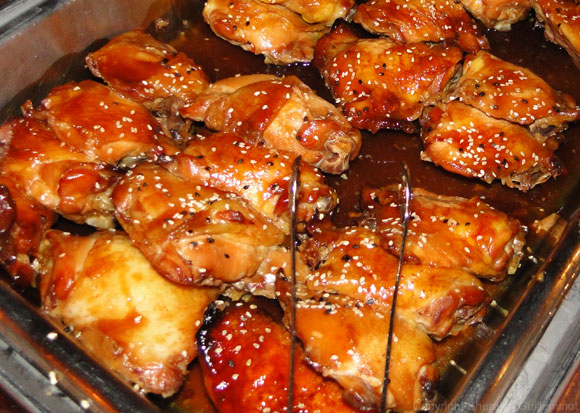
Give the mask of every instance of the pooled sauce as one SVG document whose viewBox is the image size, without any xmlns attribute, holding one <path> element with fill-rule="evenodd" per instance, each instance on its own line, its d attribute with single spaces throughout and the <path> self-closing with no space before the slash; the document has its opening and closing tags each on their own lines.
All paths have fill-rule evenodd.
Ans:
<svg viewBox="0 0 580 413">
<path fill-rule="evenodd" d="M 566 168 L 566 174 L 540 185 L 525 193 L 502 185 L 498 182 L 490 184 L 449 173 L 431 163 L 419 160 L 422 145 L 418 134 L 407 134 L 391 131 L 381 131 L 375 134 L 364 131 L 361 153 L 344 174 L 328 177 L 328 181 L 337 190 L 341 204 L 331 215 L 334 225 L 341 226 L 353 224 L 358 213 L 360 192 L 364 186 L 382 186 L 401 182 L 402 161 L 409 167 L 412 186 L 426 189 L 439 194 L 467 197 L 482 196 L 486 202 L 518 219 L 527 226 L 553 213 L 568 219 L 580 203 L 580 163 L 576 160 L 580 145 L 580 122 L 576 122 L 564 134 L 566 138 L 556 153 Z M 202 3 L 180 0 L 175 3 L 175 15 L 168 17 L 168 26 L 152 33 L 187 54 L 203 67 L 212 82 L 238 74 L 267 73 L 280 76 L 295 75 L 315 90 L 321 96 L 331 101 L 330 94 L 317 70 L 308 64 L 297 64 L 285 67 L 265 64 L 263 56 L 256 56 L 215 36 L 201 17 Z M 544 39 L 543 29 L 535 28 L 533 16 L 515 25 L 510 32 L 487 31 L 486 35 L 491 45 L 491 52 L 501 58 L 530 69 L 556 89 L 570 94 L 580 103 L 580 73 L 564 50 Z M 462 376 L 458 369 L 450 366 L 453 359 L 462 368 L 469 369 L 468 362 L 475 363 L 474 353 L 481 354 L 484 350 L 486 341 L 503 317 L 500 311 L 490 308 L 485 324 L 469 327 L 456 337 L 450 337 L 437 344 L 438 363 L 442 377 L 440 389 L 442 401 L 451 396 Z M 87 53 L 102 46 L 105 40 L 98 40 L 84 53 L 64 57 L 53 65 L 44 78 L 36 85 L 28 87 L 0 112 L 0 120 L 19 115 L 18 108 L 28 97 L 35 96 L 34 105 L 53 87 L 66 81 L 91 78 L 82 60 Z M 185 385 L 179 394 L 168 400 L 155 396 L 150 396 L 160 407 L 174 411 L 215 411 L 204 393 L 203 380 L 195 362 Z M 513 302 L 508 296 L 517 296 L 524 288 L 538 264 L 526 258 L 518 272 L 499 284 L 485 282 L 485 286 L 498 303 L 509 311 Z M 536 253 L 534 240 L 528 238 L 528 245 L 532 245 L 532 254 Z M 468 354 L 472 356 L 461 359 L 461 354 Z M 546 257 L 539 255 L 539 261 Z"/>
</svg>

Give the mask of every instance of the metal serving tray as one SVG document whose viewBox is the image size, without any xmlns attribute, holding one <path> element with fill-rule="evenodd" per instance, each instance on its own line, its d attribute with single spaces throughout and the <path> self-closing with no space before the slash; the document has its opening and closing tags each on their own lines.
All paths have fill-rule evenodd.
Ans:
<svg viewBox="0 0 580 413">
<path fill-rule="evenodd" d="M 515 216 L 531 227 L 534 222 L 556 212 L 560 217 L 543 236 L 530 236 L 527 255 L 516 275 L 499 285 L 486 284 L 496 300 L 484 322 L 438 345 L 442 376 L 438 409 L 451 411 L 492 410 L 498 407 L 561 305 L 580 270 L 580 163 L 576 159 L 580 146 L 580 125 L 573 125 L 566 133 L 567 140 L 557 153 L 568 170 L 567 174 L 527 193 L 453 176 L 432 165 L 419 161 L 420 142 L 418 137 L 395 132 L 364 133 L 362 154 L 344 176 L 328 178 L 341 197 L 341 208 L 332 216 L 336 224 L 347 224 L 356 210 L 358 193 L 363 185 L 385 185 L 393 182 L 398 172 L 388 170 L 389 161 L 403 160 L 410 165 L 412 185 L 441 193 L 465 196 L 483 195 L 490 204 Z M 251 55 L 215 37 L 201 19 L 202 0 L 99 0 L 56 1 L 25 0 L 0 3 L 0 122 L 19 114 L 19 107 L 29 98 L 36 105 L 55 85 L 91 77 L 82 62 L 86 53 L 101 46 L 113 35 L 138 27 L 149 27 L 157 36 L 189 54 L 215 80 L 239 73 L 266 72 L 279 75 L 296 74 L 325 97 L 330 98 L 317 72 L 308 65 L 278 67 L 264 64 L 262 57 Z M 0 388 L 30 411 L 143 411 L 166 410 L 171 403 L 139 395 L 127 384 L 86 355 L 60 326 L 47 319 L 38 309 L 38 299 L 35 291 L 21 290 L 5 274 L 0 283 Z M 533 27 L 533 20 L 516 25 L 510 33 L 488 32 L 493 54 L 532 69 L 556 88 L 572 94 L 580 103 L 580 73 L 561 49 L 545 41 L 541 30 Z M 580 348 L 580 328 L 554 332 L 558 346 L 551 361 L 557 368 L 543 378 L 541 400 L 550 400 L 557 390 Z M 179 394 L 172 404 L 179 406 Z"/>
</svg>

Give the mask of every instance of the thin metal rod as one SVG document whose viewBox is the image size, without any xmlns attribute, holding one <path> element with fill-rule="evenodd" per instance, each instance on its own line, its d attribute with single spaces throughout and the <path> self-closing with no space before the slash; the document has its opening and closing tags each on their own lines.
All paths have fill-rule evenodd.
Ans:
<svg viewBox="0 0 580 413">
<path fill-rule="evenodd" d="M 409 176 L 409 171 L 407 165 L 403 162 L 403 176 L 402 174 L 404 202 L 401 213 L 402 217 L 402 236 L 394 289 L 390 316 L 389 329 L 386 352 L 386 357 L 382 391 L 380 411 L 382 413 L 386 412 L 387 392 L 387 388 L 390 381 L 389 372 L 392 345 L 394 328 L 396 304 L 404 256 L 404 252 L 408 228 L 408 224 L 410 216 L 410 210 L 411 190 Z"/>
<path fill-rule="evenodd" d="M 295 356 L 296 330 L 296 219 L 298 204 L 298 198 L 300 187 L 300 168 L 301 156 L 298 156 L 293 163 L 291 184 L 289 190 L 290 211 L 291 211 L 290 245 L 291 259 L 291 325 L 290 330 L 291 334 L 291 338 L 288 393 L 288 413 L 293 412 L 294 380 Z"/>
</svg>

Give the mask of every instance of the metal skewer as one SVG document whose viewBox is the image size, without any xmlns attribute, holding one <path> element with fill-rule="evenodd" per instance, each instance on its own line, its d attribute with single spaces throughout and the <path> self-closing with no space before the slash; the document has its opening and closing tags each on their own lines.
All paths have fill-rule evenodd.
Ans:
<svg viewBox="0 0 580 413">
<path fill-rule="evenodd" d="M 402 236 L 396 276 L 393 295 L 390 317 L 389 329 L 386 353 L 386 357 L 380 409 L 381 413 L 386 412 L 387 392 L 387 388 L 390 381 L 389 376 L 390 359 L 391 355 L 393 336 L 396 304 L 402 268 L 406 240 L 410 215 L 411 185 L 410 187 L 409 171 L 407 165 L 403 162 L 402 188 L 404 199 L 401 212 L 402 222 Z"/>
<path fill-rule="evenodd" d="M 289 381 L 288 388 L 288 412 L 291 413 L 293 410 L 293 406 L 295 355 L 296 329 L 296 239 L 296 219 L 298 203 L 298 198 L 300 186 L 300 168 L 301 156 L 298 156 L 293 163 L 291 182 L 289 189 L 289 197 L 291 217 L 290 236 L 291 268 L 291 323 L 290 330 L 291 336 Z"/>
</svg>

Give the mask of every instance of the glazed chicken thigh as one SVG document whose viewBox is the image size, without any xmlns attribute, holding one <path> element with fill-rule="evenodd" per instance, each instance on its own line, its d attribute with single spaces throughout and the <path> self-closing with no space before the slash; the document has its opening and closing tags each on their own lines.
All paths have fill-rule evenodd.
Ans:
<svg viewBox="0 0 580 413">
<path fill-rule="evenodd" d="M 279 4 L 269 4 L 256 0 L 208 0 L 205 4 L 203 15 L 205 20 L 216 35 L 255 54 L 264 54 L 266 63 L 283 65 L 298 62 L 307 62 L 312 59 L 315 45 L 319 38 L 330 30 L 323 24 L 310 24 L 305 21 L 296 13 Z"/>
<path fill-rule="evenodd" d="M 143 104 L 151 110 L 171 109 L 174 105 L 178 107 L 191 102 L 210 83 L 202 68 L 182 52 L 178 52 L 171 46 L 158 40 L 141 30 L 134 30 L 112 38 L 107 44 L 98 50 L 87 55 L 86 59 L 87 65 L 94 76 L 101 78 L 113 89 L 127 98 L 131 99 Z"/>
<path fill-rule="evenodd" d="M 26 116 L 46 120 L 61 141 L 82 152 L 93 161 L 100 161 L 116 166 L 131 166 L 143 159 L 154 159 L 166 154 L 171 154 L 177 151 L 162 132 L 161 127 L 151 113 L 142 105 L 126 98 L 107 87 L 94 81 L 88 80 L 79 83 L 71 82 L 53 89 L 36 110 L 32 109 L 32 104 L 26 106 Z"/>
<path fill-rule="evenodd" d="M 41 296 L 43 309 L 52 317 L 74 330 L 79 339 L 90 352 L 109 367 L 121 373 L 128 380 L 137 384 L 145 391 L 169 396 L 180 388 L 189 363 L 196 357 L 195 332 L 199 328 L 206 306 L 217 297 L 218 290 L 208 288 L 177 285 L 159 275 L 140 252 L 133 245 L 125 233 L 106 231 L 98 232 L 86 237 L 76 236 L 56 230 L 50 230 L 40 248 L 41 276 Z"/>
<path fill-rule="evenodd" d="M 439 42 L 451 42 L 458 45 L 463 51 L 472 52 L 489 48 L 489 44 L 478 26 L 459 3 L 451 0 L 373 0 L 360 4 L 354 16 L 354 22 L 359 23 L 368 31 L 372 33 L 386 36 L 399 43 Z"/>
<path fill-rule="evenodd" d="M 411 122 L 419 118 L 425 105 L 442 91 L 458 69 L 458 65 L 464 54 L 457 48 L 421 43 L 407 45 L 399 44 L 387 39 L 360 39 L 347 24 L 341 24 L 317 43 L 314 64 L 320 71 L 337 102 L 351 123 L 358 128 L 367 129 L 374 133 L 383 128 L 399 129 L 412 133 L 416 128 Z"/>
<path fill-rule="evenodd" d="M 361 227 L 347 227 L 339 229 L 324 229 L 313 234 L 313 238 L 307 241 L 304 247 L 306 258 L 314 270 L 306 274 L 297 274 L 297 281 L 303 284 L 312 297 L 327 294 L 336 294 L 353 299 L 367 305 L 369 309 L 388 317 L 391 310 L 398 263 L 398 258 L 388 252 L 380 246 L 382 240 L 377 232 Z M 398 291 L 397 314 L 439 340 L 448 335 L 457 334 L 465 326 L 479 321 L 485 313 L 485 305 L 490 301 L 479 279 L 462 270 L 454 268 L 437 268 L 419 264 L 404 264 L 401 271 L 400 285 Z"/>
<path fill-rule="evenodd" d="M 286 235 L 236 196 L 213 188 L 181 179 L 158 165 L 145 163 L 138 166 L 120 181 L 113 194 L 117 218 L 136 246 L 147 258 L 159 273 L 173 281 L 182 284 L 220 285 L 226 282 L 236 282 L 245 277 L 254 276 L 270 252 L 276 251 L 284 241 Z"/>
<path fill-rule="evenodd" d="M 254 299 L 247 302 L 241 301 L 211 306 L 203 325 L 198 334 L 198 345 L 201 354 L 200 361 L 204 374 L 205 383 L 212 401 L 220 412 L 229 413 L 271 410 L 272 411 L 286 411 L 288 404 L 288 392 L 290 377 L 290 334 L 280 323 L 275 321 L 270 308 Z M 300 344 L 295 344 L 294 392 L 293 405 L 295 411 L 313 411 L 355 412 L 360 411 L 346 404 L 343 398 L 343 390 L 337 383 L 318 374 L 308 365 Z"/>
<path fill-rule="evenodd" d="M 288 191 L 295 155 L 284 151 L 278 151 L 261 146 L 246 144 L 242 138 L 232 133 L 220 133 L 209 136 L 193 139 L 183 153 L 179 154 L 174 161 L 166 165 L 169 170 L 184 179 L 204 186 L 210 186 L 225 192 L 236 194 L 287 234 L 289 233 L 290 215 L 288 200 Z M 314 216 L 330 212 L 337 204 L 336 192 L 326 184 L 323 176 L 311 166 L 303 162 L 300 165 L 300 175 L 301 185 L 297 215 L 298 223 L 309 222 Z"/>
<path fill-rule="evenodd" d="M 526 128 L 501 119 L 495 119 L 472 107 L 455 100 L 447 104 L 440 103 L 425 112 L 422 121 L 422 137 L 424 149 L 421 155 L 423 160 L 431 161 L 449 171 L 468 177 L 478 178 L 489 183 L 498 179 L 507 186 L 526 191 L 563 172 L 563 167 L 553 151 L 532 135 Z"/>
<path fill-rule="evenodd" d="M 307 295 L 300 294 L 296 307 L 296 326 L 297 336 L 303 344 L 307 359 L 323 376 L 333 378 L 344 388 L 347 396 L 352 404 L 368 409 L 376 408 L 380 405 L 384 377 L 387 343 L 390 326 L 389 318 L 364 305 L 346 297 L 330 295 L 327 299 L 309 299 Z M 435 386 L 439 376 L 435 365 L 435 347 L 428 335 L 400 317 L 396 316 L 394 326 L 394 337 L 389 366 L 389 383 L 387 387 L 386 408 L 398 411 L 415 411 L 425 409 L 435 397 Z M 280 288 L 279 299 L 286 311 L 285 320 L 289 325 L 289 295 L 287 290 Z"/>
<path fill-rule="evenodd" d="M 294 76 L 282 78 L 268 75 L 250 75 L 225 79 L 213 84 L 191 105 L 187 105 L 182 111 L 183 116 L 199 121 L 203 120 L 210 129 L 221 131 L 227 130 L 237 134 L 253 145 L 259 144 L 300 155 L 304 161 L 328 173 L 341 173 L 348 168 L 349 161 L 355 158 L 361 146 L 361 135 L 334 106 L 318 96 L 306 85 Z"/>
<path fill-rule="evenodd" d="M 443 268 L 462 269 L 480 277 L 498 281 L 515 272 L 522 257 L 525 240 L 525 231 L 520 223 L 488 205 L 477 197 L 470 199 L 440 195 L 418 188 L 413 189 L 410 207 L 412 212 L 405 247 L 405 261 Z M 391 188 L 365 188 L 362 195 L 363 213 L 362 225 L 375 229 L 380 233 L 381 245 L 398 257 L 402 240 L 401 222 L 398 201 L 398 190 Z"/>
<path fill-rule="evenodd" d="M 58 139 L 53 132 L 45 123 L 35 119 L 16 118 L 0 127 L 0 145 L 4 154 L 0 161 L 0 173 L 13 182 L 16 188 L 28 197 L 50 210 L 56 212 L 77 223 L 84 223 L 103 228 L 113 228 L 113 206 L 110 199 L 112 188 L 121 175 L 104 162 L 95 162 L 92 157 L 74 149 Z"/>
</svg>

